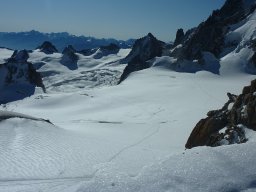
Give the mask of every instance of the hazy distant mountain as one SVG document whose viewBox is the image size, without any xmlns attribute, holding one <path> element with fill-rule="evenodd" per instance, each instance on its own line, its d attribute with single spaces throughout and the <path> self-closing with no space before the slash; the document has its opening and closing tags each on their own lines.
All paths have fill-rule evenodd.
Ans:
<svg viewBox="0 0 256 192">
<path fill-rule="evenodd" d="M 113 39 L 98 39 L 93 37 L 77 36 L 64 32 L 58 33 L 43 33 L 33 30 L 32 31 L 26 32 L 0 32 L 0 47 L 5 47 L 13 49 L 34 49 L 40 45 L 45 41 L 49 41 L 53 43 L 56 47 L 56 48 L 61 51 L 67 46 L 72 44 L 75 49 L 78 50 L 86 49 L 90 48 L 94 48 L 102 46 L 109 45 L 110 43 L 114 43 L 118 45 L 122 48 L 124 48 L 131 47 L 134 42 L 134 40 L 132 39 L 125 41 Z"/>
</svg>

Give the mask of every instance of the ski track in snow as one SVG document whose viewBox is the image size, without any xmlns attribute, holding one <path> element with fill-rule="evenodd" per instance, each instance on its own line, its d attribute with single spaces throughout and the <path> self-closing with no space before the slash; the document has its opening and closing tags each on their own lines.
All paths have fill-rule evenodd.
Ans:
<svg viewBox="0 0 256 192">
<path fill-rule="evenodd" d="M 133 147 L 137 146 L 146 140 L 153 136 L 159 132 L 160 128 L 158 125 L 157 127 L 153 132 L 149 134 L 144 136 L 143 138 L 136 142 L 132 144 L 127 146 L 122 149 L 108 160 L 108 162 L 111 162 L 115 159 L 122 153 L 127 150 L 128 150 Z"/>
<path fill-rule="evenodd" d="M 25 179 L 8 179 L 0 180 L 0 186 L 9 186 L 10 184 L 13 185 L 21 186 L 30 185 L 49 184 L 63 183 L 68 181 L 69 182 L 81 182 L 88 181 L 95 177 L 96 173 L 100 170 L 98 169 L 89 175 L 80 177 L 62 177 L 50 178 L 42 179 L 44 178 L 32 179 L 29 178 Z M 115 159 L 122 153 L 127 150 L 140 144 L 146 140 L 153 136 L 159 132 L 160 128 L 158 125 L 157 128 L 150 133 L 146 135 L 142 138 L 136 142 L 123 148 L 118 152 L 111 157 L 106 163 L 110 163 Z M 17 143 L 18 138 L 16 138 L 14 142 L 15 143 Z"/>
</svg>

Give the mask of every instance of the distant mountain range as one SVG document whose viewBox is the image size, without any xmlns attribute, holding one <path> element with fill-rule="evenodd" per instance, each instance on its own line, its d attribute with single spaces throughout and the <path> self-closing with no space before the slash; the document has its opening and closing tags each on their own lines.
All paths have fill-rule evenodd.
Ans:
<svg viewBox="0 0 256 192">
<path fill-rule="evenodd" d="M 49 41 L 53 43 L 60 52 L 69 45 L 73 45 L 73 47 L 77 50 L 87 49 L 99 47 L 108 45 L 112 43 L 116 44 L 122 48 L 130 48 L 133 44 L 135 40 L 134 39 L 130 39 L 126 41 L 113 39 L 113 38 L 106 39 L 102 38 L 103 39 L 99 39 L 92 37 L 78 36 L 72 35 L 66 32 L 56 33 L 42 33 L 34 30 L 27 32 L 0 32 L 0 47 L 4 47 L 12 49 L 19 49 L 17 50 L 26 49 L 30 50 L 34 49 L 40 45 L 45 41 Z"/>
</svg>

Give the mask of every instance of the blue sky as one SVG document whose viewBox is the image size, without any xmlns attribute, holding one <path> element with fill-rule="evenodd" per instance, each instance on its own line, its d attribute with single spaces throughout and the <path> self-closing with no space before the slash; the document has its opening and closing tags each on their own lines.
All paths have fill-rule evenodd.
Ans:
<svg viewBox="0 0 256 192">
<path fill-rule="evenodd" d="M 204 20 L 211 14 L 212 10 L 220 8 L 224 4 L 224 0 L 0 0 L 0 31 L 28 31 L 33 29 L 45 32 L 68 32 L 77 35 L 94 36 L 100 38 L 104 38 L 111 37 L 119 39 L 137 38 L 143 36 L 149 32 L 153 33 L 158 38 L 165 41 L 170 41 L 174 39 L 177 28 L 184 28 L 185 30 L 197 26 L 200 22 Z"/>
</svg>

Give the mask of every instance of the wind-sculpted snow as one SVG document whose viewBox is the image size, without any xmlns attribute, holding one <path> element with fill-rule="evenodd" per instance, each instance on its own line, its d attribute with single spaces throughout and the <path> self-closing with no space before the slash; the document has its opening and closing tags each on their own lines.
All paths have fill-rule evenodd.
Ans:
<svg viewBox="0 0 256 192">
<path fill-rule="evenodd" d="M 44 122 L 51 123 L 49 120 L 41 119 L 43 118 L 38 118 L 23 114 L 9 111 L 1 111 L 0 109 L 0 121 L 1 121 L 14 118 L 19 118 L 31 120 L 36 121 L 40 121 Z"/>
<path fill-rule="evenodd" d="M 22 191 L 33 192 L 37 191 L 66 192 L 82 192 L 86 191 L 91 192 L 97 191 L 102 192 L 132 192 L 136 191 L 141 192 L 190 191 L 194 192 L 203 191 L 255 191 L 255 177 L 256 167 L 253 161 L 256 155 L 254 148 L 255 142 L 234 146 L 228 146 L 216 148 L 198 148 L 173 155 L 164 158 L 159 162 L 153 165 L 147 165 L 137 176 L 132 177 L 119 170 L 115 164 L 110 163 L 102 164 L 93 168 L 91 163 L 81 161 L 85 157 L 95 163 L 97 152 L 82 146 L 94 141 L 89 138 L 85 139 L 74 133 L 40 123 L 25 122 L 18 120 L 9 120 L 3 124 L 0 124 L 0 128 L 1 147 L 0 145 L 1 158 L 0 169 L 1 167 L 0 188 L 0 192 L 10 191 L 15 192 Z M 91 170 L 91 174 L 78 175 L 69 173 L 72 169 L 75 173 Z M 27 129 L 21 128 L 22 123 L 26 123 Z M 251 135 L 255 138 L 255 133 Z M 21 126 L 17 127 L 18 122 Z M 44 155 L 43 159 L 39 158 Z"/>
</svg>

